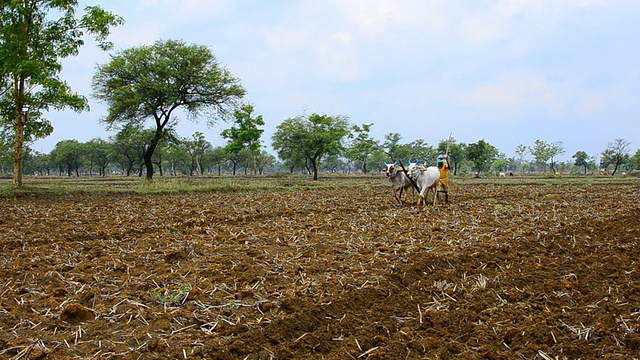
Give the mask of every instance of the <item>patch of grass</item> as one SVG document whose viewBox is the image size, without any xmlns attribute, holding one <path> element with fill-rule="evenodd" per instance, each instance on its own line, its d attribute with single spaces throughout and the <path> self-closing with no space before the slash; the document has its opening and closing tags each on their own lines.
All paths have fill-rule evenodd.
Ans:
<svg viewBox="0 0 640 360">
<path fill-rule="evenodd" d="M 278 173 L 263 175 L 241 175 L 233 176 L 227 175 L 217 176 L 213 175 L 197 176 L 156 176 L 151 182 L 140 176 L 108 176 L 104 177 L 94 176 L 67 177 L 63 176 L 25 176 L 23 188 L 14 188 L 10 178 L 0 179 L 0 197 L 21 197 L 35 195 L 62 195 L 70 193 L 133 193 L 146 194 L 169 193 L 254 191 L 258 190 L 275 191 L 327 190 L 351 188 L 356 189 L 387 189 L 390 185 L 386 178 L 378 174 L 361 175 L 349 174 L 321 174 L 317 181 L 312 180 L 311 175 L 301 174 Z M 510 178 L 476 178 L 450 177 L 452 192 L 458 187 L 469 185 L 530 186 L 565 186 L 588 187 L 595 185 L 608 184 L 624 185 L 629 189 L 640 184 L 640 177 L 604 177 L 566 176 L 554 177 L 532 176 L 521 176 Z M 535 198 L 540 194 L 534 188 L 531 192 L 531 197 Z"/>
<path fill-rule="evenodd" d="M 191 284 L 187 283 L 182 283 L 178 289 L 174 291 L 171 291 L 167 289 L 161 290 L 163 289 L 156 289 L 151 292 L 154 299 L 159 303 L 164 306 L 177 306 L 182 304 L 187 298 L 192 289 Z"/>
</svg>

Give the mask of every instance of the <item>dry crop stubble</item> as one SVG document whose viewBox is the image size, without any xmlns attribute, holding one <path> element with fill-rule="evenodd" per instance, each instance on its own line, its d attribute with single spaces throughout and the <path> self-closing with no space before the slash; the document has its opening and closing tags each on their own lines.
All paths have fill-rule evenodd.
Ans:
<svg viewBox="0 0 640 360">
<path fill-rule="evenodd" d="M 87 193 L 46 194 L 0 198 L 1 214 L 0 357 L 156 358 L 486 358 L 636 358 L 640 347 L 639 222 L 639 184 L 554 185 L 482 184 L 458 184 L 449 204 L 422 208 L 395 204 L 386 187 L 374 187 L 236 192 L 206 192 L 157 194 Z"/>
</svg>

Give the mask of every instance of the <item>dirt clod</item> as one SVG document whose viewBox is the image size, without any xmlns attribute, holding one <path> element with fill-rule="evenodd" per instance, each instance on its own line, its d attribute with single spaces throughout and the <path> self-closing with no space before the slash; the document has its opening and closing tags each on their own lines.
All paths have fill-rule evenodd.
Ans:
<svg viewBox="0 0 640 360">
<path fill-rule="evenodd" d="M 89 320 L 93 319 L 93 312 L 89 309 L 80 304 L 76 303 L 73 303 L 66 306 L 60 315 L 60 320 L 64 321 L 73 325 Z"/>
</svg>

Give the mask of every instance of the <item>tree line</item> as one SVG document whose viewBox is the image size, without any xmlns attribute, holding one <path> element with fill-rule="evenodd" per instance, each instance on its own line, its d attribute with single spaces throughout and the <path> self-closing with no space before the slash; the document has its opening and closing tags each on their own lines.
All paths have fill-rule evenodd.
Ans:
<svg viewBox="0 0 640 360">
<path fill-rule="evenodd" d="M 459 143 L 455 138 L 443 139 L 432 145 L 421 139 L 405 143 L 399 133 L 388 133 L 382 141 L 369 135 L 373 124 L 350 125 L 346 117 L 312 114 L 287 119 L 279 125 L 271 140 L 277 156 L 268 152 L 261 139 L 263 122 L 261 116 L 253 117 L 251 106 L 235 111 L 233 126 L 220 132 L 227 141 L 226 146 L 212 146 L 201 132 L 196 132 L 189 137 L 180 137 L 169 128 L 161 138 L 151 159 L 154 170 L 159 176 L 243 174 L 260 174 L 276 172 L 305 173 L 317 179 L 319 172 L 375 174 L 382 169 L 384 162 L 416 160 L 433 165 L 438 155 L 448 152 L 453 175 L 490 176 L 499 172 L 528 173 L 572 173 L 583 174 L 601 169 L 613 175 L 620 170 L 627 171 L 640 169 L 640 149 L 633 157 L 629 153 L 629 143 L 622 139 L 616 139 L 603 150 L 598 160 L 580 150 L 572 156 L 573 162 L 558 162 L 555 158 L 565 153 L 562 142 L 537 140 L 529 146 L 519 145 L 515 150 L 516 156 L 508 157 L 494 146 L 482 139 L 474 143 Z M 50 153 L 40 153 L 26 146 L 23 155 L 23 174 L 73 176 L 105 176 L 111 174 L 130 176 L 146 176 L 146 166 L 144 156 L 155 135 L 154 130 L 128 126 L 106 140 L 96 138 L 84 143 L 71 139 L 58 142 Z M 5 147 L 0 153 L 0 174 L 10 174 L 11 148 Z"/>
</svg>

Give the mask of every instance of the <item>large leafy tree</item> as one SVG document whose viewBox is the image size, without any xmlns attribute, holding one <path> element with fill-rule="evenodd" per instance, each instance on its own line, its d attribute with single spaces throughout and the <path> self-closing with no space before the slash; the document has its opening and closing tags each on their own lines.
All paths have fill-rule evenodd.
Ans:
<svg viewBox="0 0 640 360">
<path fill-rule="evenodd" d="M 298 158 L 298 154 L 303 154 L 305 158 L 312 168 L 313 176 L 314 181 L 318 179 L 318 166 L 323 156 L 328 156 L 340 153 L 344 149 L 343 140 L 349 132 L 349 125 L 345 116 L 336 116 L 320 115 L 315 113 L 310 116 L 300 116 L 283 121 L 277 128 L 272 138 L 273 141 L 272 146 L 277 152 L 279 157 L 284 160 L 291 158 Z"/>
<path fill-rule="evenodd" d="M 231 111 L 236 108 L 240 99 L 244 96 L 245 92 L 238 79 L 219 63 L 213 54 L 207 47 L 199 45 L 188 45 L 182 41 L 167 40 L 156 42 L 152 45 L 131 48 L 120 51 L 112 56 L 109 63 L 99 66 L 92 83 L 94 96 L 108 105 L 108 114 L 101 120 L 109 126 L 141 124 L 151 120 L 155 125 L 155 134 L 144 155 L 144 160 L 147 171 L 146 178 L 150 181 L 153 177 L 152 155 L 163 136 L 165 128 L 176 124 L 178 120 L 174 113 L 179 109 L 184 110 L 192 121 L 206 115 L 208 125 L 212 125 L 217 119 L 226 118 Z"/>
<path fill-rule="evenodd" d="M 16 187 L 22 187 L 22 151 L 24 142 L 49 135 L 53 130 L 49 121 L 44 118 L 44 110 L 69 108 L 79 112 L 88 109 L 86 98 L 72 91 L 70 86 L 59 77 L 62 68 L 61 60 L 70 56 L 75 56 L 84 43 L 83 38 L 86 33 L 92 35 L 102 49 L 109 49 L 111 45 L 106 39 L 109 34 L 109 29 L 122 23 L 123 19 L 96 6 L 88 6 L 81 17 L 76 17 L 78 0 L 14 0 L 0 3 L 0 65 L 1 77 L 0 106 L 2 115 L 1 126 L 13 128 L 14 160 L 14 173 L 13 182 Z"/>
<path fill-rule="evenodd" d="M 231 128 L 223 130 L 221 134 L 223 138 L 228 139 L 226 150 L 231 153 L 237 153 L 245 149 L 249 151 L 254 175 L 258 173 L 257 160 L 261 146 L 260 139 L 264 130 L 259 127 L 265 125 L 262 115 L 253 117 L 254 106 L 246 104 L 233 112 L 234 124 Z"/>
<path fill-rule="evenodd" d="M 601 163 L 606 167 L 609 165 L 613 165 L 614 168 L 611 176 L 615 175 L 619 167 L 630 159 L 629 154 L 629 148 L 630 142 L 620 138 L 619 138 L 608 144 L 607 147 L 601 154 Z"/>
<path fill-rule="evenodd" d="M 466 157 L 472 164 L 473 167 L 476 172 L 476 177 L 479 177 L 481 172 L 485 172 L 490 169 L 491 164 L 498 156 L 498 150 L 492 145 L 488 143 L 482 139 L 475 143 L 468 144 L 465 149 Z"/>
</svg>

